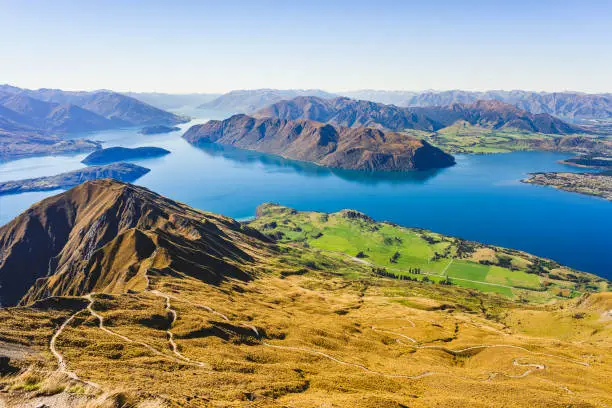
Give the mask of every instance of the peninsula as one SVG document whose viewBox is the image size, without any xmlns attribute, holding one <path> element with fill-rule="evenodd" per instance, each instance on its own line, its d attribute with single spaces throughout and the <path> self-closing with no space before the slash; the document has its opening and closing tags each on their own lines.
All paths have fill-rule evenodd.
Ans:
<svg viewBox="0 0 612 408">
<path fill-rule="evenodd" d="M 291 159 L 312 162 L 326 167 L 373 171 L 394 171 L 421 170 L 448 167 L 455 163 L 454 157 L 424 141 L 409 135 L 367 127 L 352 128 L 332 125 L 310 120 L 289 120 L 274 118 L 254 118 L 240 113 L 222 121 L 210 121 L 204 124 L 192 126 L 182 137 L 192 144 L 199 145 L 214 143 L 279 155 Z"/>
<path fill-rule="evenodd" d="M 136 165 L 127 163 L 116 163 L 104 166 L 92 166 L 70 172 L 62 173 L 52 176 L 3 182 L 0 183 L 0 195 L 17 194 L 26 192 L 41 191 L 46 191 L 71 188 L 86 181 L 108 178 L 129 182 L 134 181 L 150 171 L 150 169 Z"/>
</svg>

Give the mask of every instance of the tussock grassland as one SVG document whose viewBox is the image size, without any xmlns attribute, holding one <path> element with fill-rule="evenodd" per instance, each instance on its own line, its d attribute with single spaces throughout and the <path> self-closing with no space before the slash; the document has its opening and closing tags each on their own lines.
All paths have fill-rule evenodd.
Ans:
<svg viewBox="0 0 612 408">
<path fill-rule="evenodd" d="M 453 286 L 445 286 L 371 276 L 366 266 L 335 268 L 339 260 L 321 255 L 314 267 L 301 251 L 285 248 L 285 260 L 271 260 L 266 273 L 249 282 L 231 280 L 216 287 L 189 277 L 150 276 L 150 289 L 168 295 L 177 319 L 171 328 L 164 299 L 147 291 L 122 295 L 92 295 L 94 311 L 104 318 L 105 328 L 128 338 L 130 342 L 100 329 L 98 320 L 84 309 L 64 331 L 56 343 L 68 366 L 82 380 L 100 384 L 100 391 L 70 379 L 65 387 L 50 374 L 57 365 L 45 346 L 55 329 L 54 325 L 11 325 L 9 321 L 45 320 L 53 313 L 58 324 L 71 313 L 14 308 L 2 311 L 13 318 L 0 320 L 0 332 L 33 340 L 42 356 L 34 367 L 15 375 L 2 378 L 11 398 L 45 394 L 67 395 L 87 406 L 114 406 L 107 390 L 122 389 L 131 406 L 142 403 L 157 406 L 322 406 L 388 407 L 473 406 L 524 406 L 553 407 L 570 405 L 595 406 L 612 403 L 610 395 L 611 322 L 606 313 L 612 306 L 609 294 L 595 294 L 544 306 L 520 304 L 510 299 Z M 167 333 L 170 328 L 180 353 L 191 361 L 180 362 L 172 352 Z"/>
<path fill-rule="evenodd" d="M 508 407 L 611 406 L 612 300 L 609 293 L 589 293 L 606 287 L 603 280 L 521 252 L 485 246 L 424 231 L 379 224 L 352 210 L 335 214 L 301 213 L 279 206 L 264 206 L 251 226 L 278 239 L 276 245 L 268 242 L 265 253 L 255 246 L 247 263 L 235 263 L 235 277 L 247 272 L 251 279 L 231 278 L 210 283 L 207 274 L 181 274 L 179 269 L 157 268 L 158 256 L 144 262 L 126 293 L 93 293 L 80 297 L 59 297 L 42 300 L 30 307 L 0 308 L 0 352 L 9 344 L 27 345 L 28 353 L 15 351 L 0 377 L 0 398 L 8 407 L 41 404 L 66 407 L 433 407 Z M 501 281 L 508 292 L 484 292 L 456 284 L 457 276 L 483 286 Z M 375 272 L 376 268 L 410 274 L 411 281 Z M 554 291 L 566 290 L 565 298 Z"/>
</svg>

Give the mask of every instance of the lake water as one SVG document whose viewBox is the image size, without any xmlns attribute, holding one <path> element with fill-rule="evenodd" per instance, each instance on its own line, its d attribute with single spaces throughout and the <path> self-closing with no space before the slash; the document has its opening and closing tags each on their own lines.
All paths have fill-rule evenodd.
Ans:
<svg viewBox="0 0 612 408">
<path fill-rule="evenodd" d="M 548 187 L 529 185 L 518 182 L 530 171 L 577 171 L 556 162 L 570 155 L 547 152 L 521 152 L 493 155 L 458 155 L 456 166 L 438 171 L 399 173 L 367 173 L 329 169 L 259 153 L 229 148 L 214 147 L 203 149 L 193 147 L 181 139 L 182 131 L 161 135 L 139 135 L 136 129 L 95 132 L 86 136 L 104 142 L 104 146 L 160 146 L 173 153 L 161 158 L 135 161 L 152 171 L 135 182 L 161 194 L 186 203 L 194 207 L 240 219 L 253 216 L 258 205 L 264 202 L 275 202 L 301 210 L 336 211 L 346 208 L 359 210 L 378 220 L 387 220 L 403 225 L 420 227 L 459 237 L 527 251 L 585 271 L 612 278 L 612 203 L 602 199 L 561 191 Z M 49 175 L 84 167 L 80 162 L 86 155 L 79 155 L 30 158 L 0 164 L 0 181 Z M 54 191 L 0 197 L 0 224 L 4 224 L 38 200 L 58 192 Z M 185 130 L 192 123 L 181 126 Z"/>
</svg>

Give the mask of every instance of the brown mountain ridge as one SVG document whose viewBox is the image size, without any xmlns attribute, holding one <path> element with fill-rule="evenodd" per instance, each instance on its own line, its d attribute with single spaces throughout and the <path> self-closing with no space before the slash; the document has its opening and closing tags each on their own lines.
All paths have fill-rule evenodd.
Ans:
<svg viewBox="0 0 612 408">
<path fill-rule="evenodd" d="M 255 118 L 240 114 L 221 121 L 210 121 L 204 124 L 191 127 L 183 136 L 189 142 L 196 145 L 203 145 L 214 143 L 279 155 L 287 158 L 312 162 L 323 166 L 359 170 L 370 170 L 397 171 L 448 167 L 454 164 L 454 157 L 422 140 L 403 134 L 365 127 L 352 128 L 331 125 L 312 120 L 291 120 L 272 118 Z"/>
<path fill-rule="evenodd" d="M 145 269 L 152 268 L 160 274 L 188 274 L 215 285 L 227 277 L 249 280 L 249 274 L 237 266 L 253 262 L 258 252 L 268 252 L 266 241 L 258 233 L 228 218 L 201 212 L 137 186 L 108 179 L 103 179 L 84 183 L 64 193 L 41 201 L 0 229 L 0 301 L 2 305 L 27 304 L 49 296 L 80 295 L 92 292 L 121 293 L 146 286 Z"/>
<path fill-rule="evenodd" d="M 410 129 L 429 131 L 436 131 L 451 125 L 458 121 L 464 121 L 474 125 L 495 129 L 512 128 L 534 132 L 553 134 L 569 134 L 581 132 L 581 128 L 566 123 L 548 114 L 532 114 L 513 105 L 498 101 L 478 101 L 468 104 L 455 103 L 445 106 L 421 107 L 404 107 L 342 97 L 331 99 L 326 99 L 309 96 L 303 96 L 289 100 L 281 101 L 257 111 L 253 116 L 260 117 L 272 117 L 289 120 L 308 119 L 348 127 L 370 126 L 395 131 Z"/>
</svg>

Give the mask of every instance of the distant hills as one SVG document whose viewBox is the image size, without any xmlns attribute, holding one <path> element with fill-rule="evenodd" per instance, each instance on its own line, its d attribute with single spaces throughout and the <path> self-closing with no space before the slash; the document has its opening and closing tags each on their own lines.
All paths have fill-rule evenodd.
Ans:
<svg viewBox="0 0 612 408">
<path fill-rule="evenodd" d="M 222 94 L 210 93 L 170 94 L 167 93 L 147 92 L 126 92 L 121 94 L 123 94 L 164 110 L 171 110 L 186 107 L 197 107 L 203 104 L 211 101 L 220 96 Z"/>
<path fill-rule="evenodd" d="M 579 127 L 568 124 L 548 114 L 533 114 L 509 104 L 498 101 L 479 101 L 469 104 L 454 103 L 448 106 L 402 108 L 397 106 L 343 97 L 328 99 L 309 96 L 304 96 L 278 102 L 256 112 L 255 117 L 274 117 L 287 120 L 306 119 L 348 127 L 370 126 L 395 131 L 410 129 L 429 131 L 436 131 L 449 126 L 459 121 L 463 121 L 473 125 L 494 129 L 510 128 L 549 134 L 570 134 L 582 131 Z"/>
<path fill-rule="evenodd" d="M 290 99 L 300 96 L 314 96 L 322 98 L 334 98 L 336 95 L 320 90 L 315 89 L 309 90 L 299 90 L 295 89 L 289 90 L 263 89 L 257 89 L 255 90 L 237 90 L 224 94 L 209 102 L 200 105 L 199 108 L 226 112 L 231 114 L 238 113 L 251 113 L 266 106 L 283 100 Z"/>
<path fill-rule="evenodd" d="M 141 126 L 157 124 L 173 124 L 184 122 L 185 118 L 159 109 L 133 98 L 111 91 L 76 92 L 51 89 L 28 90 L 9 86 L 0 86 L 0 105 L 14 112 L 17 116 L 12 118 L 13 122 L 17 121 L 21 124 L 44 131 L 74 132 L 107 129 L 125 126 Z"/>
<path fill-rule="evenodd" d="M 191 127 L 183 136 L 189 142 L 196 145 L 215 143 L 280 155 L 288 158 L 312 162 L 329 167 L 362 170 L 396 171 L 447 167 L 454 164 L 454 158 L 450 155 L 424 141 L 402 134 L 364 127 L 355 128 L 329 125 L 310 120 L 289 120 L 274 118 L 255 118 L 240 114 L 222 121 L 210 121 L 204 124 Z"/>
<path fill-rule="evenodd" d="M 133 98 L 111 91 L 78 92 L 49 89 L 29 90 L 6 85 L 0 85 L 0 157 L 5 159 L 31 155 L 92 150 L 99 146 L 93 142 L 63 143 L 59 135 L 135 126 L 162 125 L 171 125 L 186 121 L 186 118 L 159 109 Z"/>
<path fill-rule="evenodd" d="M 445 106 L 457 103 L 464 104 L 470 104 L 480 100 L 495 100 L 515 105 L 519 108 L 535 114 L 545 113 L 568 120 L 608 119 L 612 118 L 612 94 L 590 94 L 575 92 L 537 92 L 517 90 L 509 91 L 488 91 L 482 92 L 455 90 L 445 91 L 426 91 L 422 92 L 362 90 L 342 93 L 343 96 L 360 99 L 364 99 L 389 104 L 393 104 L 404 107 L 417 106 Z"/>
<path fill-rule="evenodd" d="M 534 114 L 549 114 L 570 121 L 580 121 L 596 119 L 612 119 L 612 94 L 589 94 L 577 92 L 538 92 L 517 90 L 513 91 L 486 91 L 482 92 L 455 90 L 447 91 L 397 91 L 363 90 L 334 93 L 318 90 L 289 90 L 258 89 L 254 90 L 240 90 L 232 91 L 200 106 L 201 108 L 236 113 L 252 113 L 268 105 L 284 100 L 292 99 L 298 96 L 314 96 L 327 99 L 331 99 L 341 96 L 356 99 L 395 105 L 401 107 L 414 107 L 447 106 L 454 104 L 472 104 L 479 100 L 493 100 L 508 103 Z"/>
</svg>

